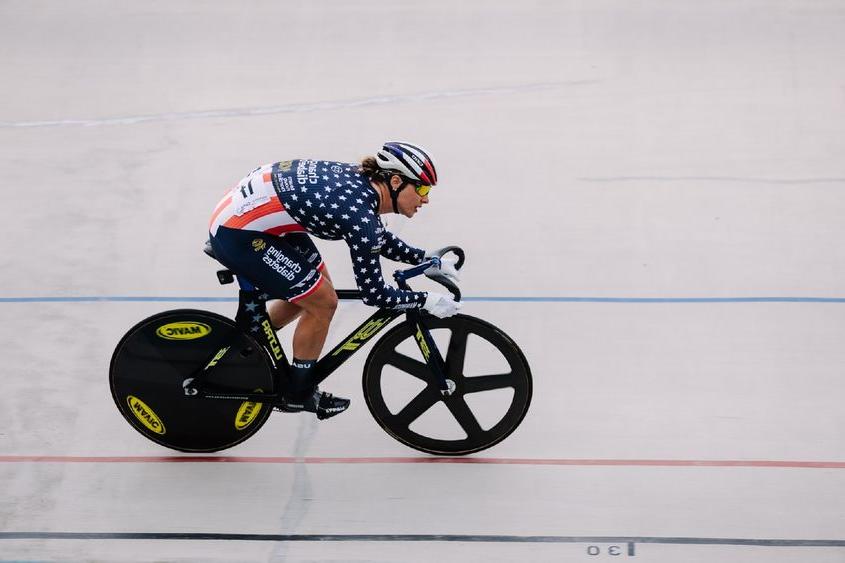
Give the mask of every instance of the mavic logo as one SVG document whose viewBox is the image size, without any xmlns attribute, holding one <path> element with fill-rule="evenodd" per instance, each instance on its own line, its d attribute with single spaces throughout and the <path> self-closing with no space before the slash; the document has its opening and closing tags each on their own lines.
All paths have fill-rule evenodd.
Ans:
<svg viewBox="0 0 845 563">
<path fill-rule="evenodd" d="M 155 332 L 159 337 L 170 340 L 190 340 L 204 337 L 211 332 L 211 327 L 204 323 L 184 321 L 169 323 L 158 328 Z"/>
<path fill-rule="evenodd" d="M 164 424 L 148 405 L 138 398 L 132 395 L 128 395 L 126 400 L 130 407 L 130 412 L 148 429 L 158 434 L 165 434 L 165 429 Z"/>
<path fill-rule="evenodd" d="M 235 428 L 240 431 L 251 425 L 258 416 L 262 408 L 262 403 L 259 403 L 251 401 L 246 401 L 241 404 L 236 414 L 235 421 Z M 261 392 L 259 390 L 255 392 Z"/>
</svg>

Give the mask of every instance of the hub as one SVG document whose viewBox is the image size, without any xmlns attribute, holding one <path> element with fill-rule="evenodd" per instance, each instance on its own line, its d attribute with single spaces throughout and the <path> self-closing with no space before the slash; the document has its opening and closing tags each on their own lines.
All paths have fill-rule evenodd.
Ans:
<svg viewBox="0 0 845 563">
<path fill-rule="evenodd" d="M 198 394 L 198 390 L 193 386 L 194 378 L 189 378 L 185 380 L 184 379 L 183 384 L 182 383 L 185 395 L 190 396 L 194 396 Z"/>
</svg>

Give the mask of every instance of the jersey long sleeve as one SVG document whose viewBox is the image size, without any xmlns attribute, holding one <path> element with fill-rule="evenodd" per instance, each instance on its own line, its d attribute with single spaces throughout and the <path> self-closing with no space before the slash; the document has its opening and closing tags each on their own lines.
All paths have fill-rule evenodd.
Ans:
<svg viewBox="0 0 845 563">
<path fill-rule="evenodd" d="M 349 247 L 355 279 L 365 304 L 380 307 L 398 309 L 422 308 L 427 293 L 401 290 L 386 283 L 380 261 L 381 256 L 410 264 L 419 264 L 424 258 L 424 251 L 410 246 L 387 230 L 378 215 L 379 196 L 354 164 L 312 160 L 294 160 L 273 164 L 273 183 L 280 201 L 296 222 L 316 237 L 329 240 L 344 240 Z"/>
<path fill-rule="evenodd" d="M 424 260 L 425 254 L 424 250 L 412 247 L 400 239 L 394 234 L 385 230 L 384 243 L 381 251 L 381 255 L 389 259 L 412 265 L 420 264 Z"/>
<path fill-rule="evenodd" d="M 390 285 L 385 282 L 380 259 L 383 249 L 383 245 L 379 244 L 380 239 L 378 232 L 388 233 L 372 211 L 369 210 L 363 219 L 368 219 L 371 212 L 375 218 L 376 225 L 369 229 L 363 228 L 347 238 L 356 282 L 361 291 L 364 303 L 373 306 L 397 309 L 419 308 L 424 304 L 426 296 L 425 292 L 417 292 L 401 290 Z M 411 251 L 409 247 L 405 246 L 409 256 Z"/>
</svg>

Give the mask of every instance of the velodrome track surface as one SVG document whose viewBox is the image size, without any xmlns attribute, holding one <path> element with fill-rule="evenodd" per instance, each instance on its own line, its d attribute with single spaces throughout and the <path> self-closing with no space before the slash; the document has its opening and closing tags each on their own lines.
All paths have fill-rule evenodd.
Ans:
<svg viewBox="0 0 845 563">
<path fill-rule="evenodd" d="M 4 359 L 0 435 L 0 561 L 642 561 L 845 562 L 845 346 L 845 222 L 845 37 L 845 5 L 836 1 L 642 2 L 343 2 L 86 2 L 0 2 L 0 182 L 5 220 L 0 228 L 0 335 Z M 324 424 L 305 416 L 276 414 L 252 440 L 215 456 L 187 456 L 148 443 L 122 420 L 110 397 L 106 373 L 113 348 L 125 330 L 144 317 L 168 308 L 198 308 L 233 315 L 233 287 L 216 284 L 213 263 L 199 251 L 210 211 L 226 188 L 258 164 L 300 156 L 352 161 L 372 152 L 385 139 L 417 140 L 437 156 L 442 181 L 415 219 L 388 218 L 389 227 L 411 243 L 430 248 L 456 243 L 466 249 L 465 311 L 499 325 L 522 346 L 534 374 L 534 401 L 522 426 L 502 444 L 464 459 L 432 458 L 406 448 L 383 432 L 367 412 L 359 385 L 365 349 L 323 386 L 354 401 L 350 411 Z M 318 242 L 338 287 L 352 287 L 351 267 L 343 243 Z M 342 304 L 328 340 L 342 339 L 369 312 L 361 303 Z"/>
</svg>

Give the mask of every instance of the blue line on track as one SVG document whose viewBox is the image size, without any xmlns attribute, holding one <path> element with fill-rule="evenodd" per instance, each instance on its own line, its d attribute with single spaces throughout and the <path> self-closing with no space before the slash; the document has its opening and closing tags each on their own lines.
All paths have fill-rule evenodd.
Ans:
<svg viewBox="0 0 845 563">
<path fill-rule="evenodd" d="M 70 303 L 93 302 L 211 302 L 238 302 L 237 297 L 218 297 L 186 296 L 182 297 L 174 296 L 84 296 L 74 297 L 69 296 L 65 297 L 0 297 L 0 303 Z"/>
<path fill-rule="evenodd" d="M 626 303 L 649 304 L 682 303 L 845 303 L 845 298 L 799 297 L 725 297 L 703 298 L 639 298 L 617 297 L 530 297 L 508 296 L 467 296 L 462 299 L 468 302 L 503 302 L 526 303 Z M 144 302 L 148 303 L 163 302 L 194 303 L 205 302 L 237 302 L 237 297 L 173 296 L 77 296 L 55 297 L 43 296 L 41 297 L 0 297 L 0 303 L 73 303 L 96 302 Z"/>
<path fill-rule="evenodd" d="M 465 297 L 463 301 L 506 302 L 531 302 L 544 303 L 559 302 L 576 303 L 580 302 L 599 303 L 751 303 L 762 302 L 777 303 L 796 302 L 819 303 L 845 303 L 845 298 L 782 297 L 746 297 L 724 298 L 635 298 L 613 297 Z"/>
</svg>

